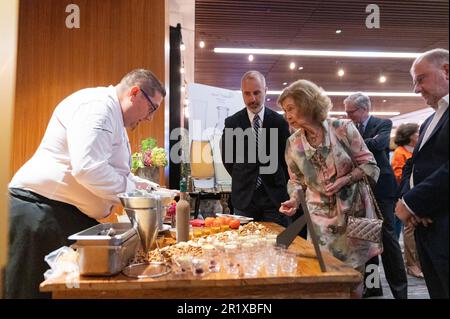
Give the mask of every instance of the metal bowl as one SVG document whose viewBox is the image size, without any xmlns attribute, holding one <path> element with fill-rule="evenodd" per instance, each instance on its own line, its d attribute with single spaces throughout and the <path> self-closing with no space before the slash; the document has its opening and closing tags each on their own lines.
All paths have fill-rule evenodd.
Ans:
<svg viewBox="0 0 450 319">
<path fill-rule="evenodd" d="M 175 193 L 177 192 L 162 190 L 156 190 L 151 192 L 152 195 L 159 196 L 161 201 L 161 205 L 164 207 L 166 207 L 170 206 L 173 200 L 177 194 Z"/>
<path fill-rule="evenodd" d="M 128 192 L 129 193 L 121 193 L 117 195 L 119 198 L 124 208 L 135 209 L 151 209 L 157 207 L 157 199 L 153 194 L 149 193 Z"/>
</svg>

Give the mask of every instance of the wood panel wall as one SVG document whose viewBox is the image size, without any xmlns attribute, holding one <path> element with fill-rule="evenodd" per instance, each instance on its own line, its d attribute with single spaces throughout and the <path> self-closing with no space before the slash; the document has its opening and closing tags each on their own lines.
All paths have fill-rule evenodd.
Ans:
<svg viewBox="0 0 450 319">
<path fill-rule="evenodd" d="M 16 71 L 17 41 L 18 35 L 18 14 L 19 0 L 11 0 L 9 1 L 0 1 L 0 34 L 2 34 L 2 41 L 0 41 L 0 55 L 2 59 L 0 71 L 0 108 L 1 112 L 0 121 L 0 126 L 2 130 L 0 137 L 0 150 L 2 150 L 2 155 L 0 159 L 0 300 L 3 296 L 3 271 L 7 261 L 8 249 L 8 197 L 7 186 L 9 182 L 10 154 L 12 137 L 12 124 L 14 104 L 14 94 Z"/>
<path fill-rule="evenodd" d="M 65 97 L 77 90 L 88 87 L 115 85 L 129 71 L 135 68 L 144 68 L 152 70 L 164 84 L 166 57 L 165 52 L 167 8 L 166 0 L 21 0 L 19 12 L 19 31 L 16 98 L 11 176 L 32 156 L 42 138 L 54 108 Z M 164 146 L 164 107 L 160 107 L 152 122 L 141 123 L 139 127 L 129 134 L 132 149 L 136 150 L 142 138 L 150 136 L 157 137 L 159 146 Z M 72 3 L 80 7 L 80 29 L 68 29 L 65 22 L 68 15 L 65 8 Z"/>
</svg>

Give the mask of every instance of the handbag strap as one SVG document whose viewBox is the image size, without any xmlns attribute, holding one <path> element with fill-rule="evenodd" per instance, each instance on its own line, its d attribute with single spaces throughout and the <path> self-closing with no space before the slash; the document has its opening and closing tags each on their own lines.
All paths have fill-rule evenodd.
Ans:
<svg viewBox="0 0 450 319">
<path fill-rule="evenodd" d="M 366 185 L 369 192 L 369 196 L 370 196 L 375 208 L 375 212 L 377 216 L 380 220 L 384 220 L 381 211 L 374 194 L 370 183 L 366 174 L 364 174 L 363 177 L 362 182 Z M 350 149 L 345 142 L 346 141 L 341 141 L 335 134 L 334 130 L 330 128 L 330 137 L 341 144 L 346 152 L 348 154 L 352 161 L 354 167 L 352 168 L 358 168 L 359 166 L 354 157 L 353 154 Z M 355 200 L 353 206 L 357 203 L 356 202 Z M 354 208 L 350 211 L 354 212 Z"/>
</svg>

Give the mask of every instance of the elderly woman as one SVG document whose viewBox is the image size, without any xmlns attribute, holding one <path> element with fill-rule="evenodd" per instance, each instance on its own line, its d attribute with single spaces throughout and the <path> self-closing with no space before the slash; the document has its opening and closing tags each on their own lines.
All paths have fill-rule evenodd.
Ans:
<svg viewBox="0 0 450 319">
<path fill-rule="evenodd" d="M 379 172 L 373 154 L 369 151 L 355 126 L 349 120 L 327 119 L 328 113 L 332 106 L 331 101 L 318 86 L 308 80 L 298 80 L 285 89 L 278 99 L 279 105 L 283 108 L 287 121 L 293 128 L 297 129 L 288 140 L 285 154 L 290 176 L 288 183 L 289 200 L 281 204 L 280 212 L 290 216 L 294 213 L 299 204 L 297 190 L 303 188 L 314 228 L 318 235 L 321 247 L 351 267 L 363 272 L 365 262 L 375 255 L 380 254 L 380 247 L 376 244 L 360 240 L 347 238 L 345 232 L 345 211 L 362 211 L 374 209 L 365 205 L 368 200 L 368 193 L 361 192 L 358 187 L 358 182 L 366 175 L 374 182 L 378 180 Z M 353 158 L 358 166 L 353 165 Z"/>
</svg>

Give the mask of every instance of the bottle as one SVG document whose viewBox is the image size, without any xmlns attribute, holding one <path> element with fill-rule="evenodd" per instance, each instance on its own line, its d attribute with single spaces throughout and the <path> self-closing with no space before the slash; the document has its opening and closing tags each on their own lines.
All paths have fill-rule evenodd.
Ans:
<svg viewBox="0 0 450 319">
<path fill-rule="evenodd" d="M 187 195 L 186 191 L 187 187 L 185 177 L 180 182 L 180 198 L 176 206 L 176 237 L 177 243 L 189 240 L 189 228 L 190 210 L 190 206 L 187 200 Z"/>
</svg>

